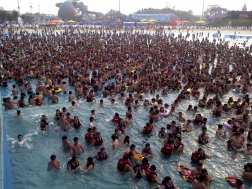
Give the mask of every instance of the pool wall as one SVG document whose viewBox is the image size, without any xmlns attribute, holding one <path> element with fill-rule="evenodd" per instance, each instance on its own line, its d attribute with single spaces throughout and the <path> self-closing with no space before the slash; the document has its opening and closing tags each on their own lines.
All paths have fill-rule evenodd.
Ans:
<svg viewBox="0 0 252 189">
<path fill-rule="evenodd" d="M 1 138 L 1 142 L 0 149 L 1 155 L 0 164 L 2 168 L 0 170 L 0 174 L 1 178 L 0 182 L 1 182 L 0 188 L 3 189 L 11 189 L 13 188 L 12 184 L 12 180 L 10 164 L 10 157 L 8 147 L 6 132 L 6 126 L 5 122 L 3 118 L 3 109 L 1 105 L 0 110 L 0 116 Z M 1 97 L 1 93 L 0 96 L 1 100 L 2 99 Z"/>
</svg>

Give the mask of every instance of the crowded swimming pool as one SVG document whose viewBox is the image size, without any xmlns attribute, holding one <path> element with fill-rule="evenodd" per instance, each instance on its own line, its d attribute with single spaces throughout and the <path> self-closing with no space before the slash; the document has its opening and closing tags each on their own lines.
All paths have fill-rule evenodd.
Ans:
<svg viewBox="0 0 252 189">
<path fill-rule="evenodd" d="M 110 136 L 112 135 L 116 126 L 109 121 L 117 111 L 123 119 L 127 108 L 124 103 L 116 98 L 116 105 L 110 105 L 110 100 L 102 97 L 101 92 L 96 93 L 97 103 L 89 103 L 85 101 L 76 101 L 80 106 L 74 111 L 70 110 L 70 103 L 68 99 L 68 94 L 58 93 L 59 103 L 54 103 L 48 102 L 46 97 L 42 106 L 30 106 L 20 109 L 23 117 L 16 117 L 16 110 L 4 111 L 4 120 L 7 125 L 7 131 L 9 143 L 13 177 L 14 188 L 47 188 L 45 187 L 56 188 L 62 187 L 69 188 L 75 188 L 79 187 L 90 188 L 95 188 L 99 187 L 108 188 L 150 188 L 155 186 L 147 182 L 146 179 L 133 179 L 129 173 L 120 173 L 117 169 L 117 162 L 123 155 L 124 151 L 128 151 L 129 147 L 120 146 L 118 150 L 112 149 Z M 188 167 L 193 167 L 197 166 L 190 161 L 191 153 L 200 147 L 204 148 L 205 152 L 211 156 L 211 159 L 204 161 L 204 166 L 213 178 L 210 188 L 229 188 L 229 184 L 226 182 L 224 177 L 230 175 L 239 176 L 244 164 L 250 161 L 249 156 L 239 153 L 232 153 L 227 150 L 226 145 L 226 141 L 229 136 L 219 139 L 214 135 L 218 124 L 222 124 L 234 115 L 230 113 L 217 118 L 212 116 L 212 109 L 198 108 L 201 115 L 207 119 L 208 136 L 210 141 L 209 144 L 202 146 L 195 141 L 198 137 L 202 127 L 196 126 L 193 127 L 193 131 L 183 133 L 183 142 L 185 146 L 183 153 L 179 154 L 175 153 L 168 157 L 163 155 L 160 150 L 163 145 L 162 140 L 157 136 L 160 129 L 175 120 L 179 124 L 176 118 L 178 112 L 183 112 L 185 118 L 194 120 L 196 113 L 186 111 L 188 105 L 198 105 L 198 100 L 203 97 L 204 89 L 199 89 L 201 95 L 199 99 L 192 97 L 189 99 L 184 99 L 176 108 L 176 114 L 160 118 L 160 120 L 154 122 L 154 131 L 149 135 L 141 135 L 138 130 L 143 128 L 149 120 L 149 107 L 139 106 L 141 107 L 133 110 L 133 123 L 126 129 L 127 135 L 129 135 L 131 143 L 136 145 L 140 152 L 146 143 L 150 143 L 155 157 L 149 159 L 150 165 L 155 164 L 158 170 L 158 178 L 161 182 L 165 176 L 170 176 L 179 188 L 190 188 L 191 184 L 182 179 L 177 170 L 178 164 L 184 165 Z M 88 127 L 90 112 L 92 110 L 105 113 L 97 115 L 98 119 L 95 121 L 95 125 L 105 141 L 104 147 L 110 155 L 108 159 L 102 162 L 95 161 L 95 167 L 93 171 L 86 173 L 81 172 L 76 172 L 72 174 L 67 171 L 67 163 L 69 159 L 61 147 L 61 139 L 63 135 L 67 136 L 69 141 L 73 144 L 73 138 L 78 137 L 80 142 L 87 151 L 79 156 L 79 160 L 82 165 L 86 164 L 86 158 L 93 156 L 99 151 L 99 148 L 94 148 L 84 141 L 84 136 Z M 56 128 L 58 123 L 53 119 L 56 109 L 61 109 L 65 106 L 72 117 L 78 116 L 84 126 L 79 130 L 71 128 L 69 132 L 60 131 Z M 160 90 L 153 94 L 146 93 L 144 98 L 152 99 L 156 94 L 160 95 L 164 103 L 172 104 L 180 92 L 169 92 L 168 95 L 162 96 Z M 61 162 L 61 170 L 47 171 L 47 163 L 53 153 Z M 41 115 L 46 115 L 50 126 L 48 132 L 43 134 L 40 129 L 40 121 Z M 235 94 L 231 91 L 222 95 L 220 99 L 223 103 L 227 103 L 230 96 L 236 99 L 241 98 L 245 95 L 240 93 Z M 12 95 L 12 90 L 11 86 L 16 82 L 13 79 L 8 81 L 8 88 L 1 88 L 2 97 L 8 97 Z M 22 134 L 26 140 L 26 144 L 19 145 L 17 138 L 17 134 Z M 104 100 L 105 107 L 99 107 L 98 103 L 100 99 Z M 36 87 L 37 79 L 33 79 L 31 82 L 34 90 Z M 74 91 L 73 87 L 68 85 L 68 90 Z M 209 94 L 207 98 L 212 98 L 214 94 Z M 246 186 L 252 186 L 247 183 L 245 181 Z M 122 141 L 123 137 L 119 140 Z"/>
</svg>

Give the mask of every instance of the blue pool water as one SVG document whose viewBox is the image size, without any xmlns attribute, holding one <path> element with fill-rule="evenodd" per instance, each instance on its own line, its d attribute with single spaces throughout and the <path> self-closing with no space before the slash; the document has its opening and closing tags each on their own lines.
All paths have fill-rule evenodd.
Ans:
<svg viewBox="0 0 252 189">
<path fill-rule="evenodd" d="M 117 99 L 118 105 L 110 107 L 108 99 L 104 99 L 105 107 L 99 108 L 98 104 L 92 103 L 82 102 L 76 112 L 69 109 L 68 95 L 58 94 L 59 98 L 59 104 L 53 104 L 49 103 L 45 99 L 42 107 L 28 107 L 21 110 L 24 115 L 23 118 L 16 118 L 16 110 L 4 111 L 4 120 L 6 123 L 13 180 L 14 189 L 19 189 L 48 188 L 52 189 L 65 188 L 71 189 L 78 188 L 126 188 L 149 188 L 154 187 L 144 179 L 133 179 L 130 173 L 121 173 L 116 170 L 118 160 L 127 148 L 120 146 L 119 150 L 113 150 L 111 146 L 111 135 L 116 127 L 105 120 L 112 118 L 116 111 L 124 118 L 126 110 L 126 106 Z M 171 176 L 173 180 L 181 189 L 186 188 L 191 188 L 191 184 L 183 180 L 177 172 L 177 165 L 182 164 L 192 168 L 196 166 L 190 162 L 191 153 L 196 150 L 200 145 L 194 141 L 202 129 L 195 127 L 192 132 L 183 134 L 183 141 L 185 145 L 184 153 L 180 154 L 174 154 L 169 157 L 164 157 L 160 152 L 162 144 L 157 135 L 160 128 L 175 119 L 175 116 L 161 119 L 155 123 L 155 129 L 151 136 L 143 136 L 137 131 L 143 127 L 148 120 L 148 109 L 142 106 L 133 112 L 133 124 L 127 128 L 127 133 L 130 137 L 132 143 L 136 144 L 138 151 L 144 146 L 143 141 L 150 142 L 155 157 L 149 160 L 151 164 L 155 164 L 159 170 L 158 177 L 160 181 L 166 176 Z M 226 182 L 224 176 L 231 175 L 239 176 L 243 166 L 250 158 L 243 154 L 230 154 L 226 149 L 226 139 L 216 139 L 215 132 L 218 123 L 222 123 L 229 118 L 225 114 L 220 118 L 212 118 L 210 110 L 200 109 L 200 113 L 208 119 L 207 127 L 210 138 L 210 143 L 202 148 L 213 158 L 204 162 L 205 166 L 214 179 L 210 188 L 231 188 Z M 69 158 L 65 158 L 65 153 L 61 148 L 61 137 L 66 134 L 71 143 L 73 143 L 73 139 L 76 135 L 87 151 L 79 157 L 80 164 L 86 164 L 87 157 L 93 156 L 97 153 L 98 149 L 94 149 L 84 142 L 84 136 L 88 127 L 90 112 L 93 108 L 98 112 L 105 112 L 105 114 L 98 115 L 95 125 L 102 134 L 107 152 L 112 156 L 104 162 L 96 162 L 94 170 L 88 173 L 84 173 L 80 172 L 72 173 L 67 172 L 66 164 Z M 67 107 L 72 117 L 78 115 L 84 126 L 81 130 L 76 130 L 72 129 L 67 133 L 60 132 L 55 130 L 57 124 L 53 119 L 56 109 L 62 109 L 63 106 Z M 61 161 L 61 169 L 57 171 L 47 171 L 47 163 L 52 153 Z M 47 134 L 42 134 L 39 128 L 39 119 L 42 114 L 46 114 L 49 120 L 50 128 Z M 181 111 L 185 111 L 189 104 L 195 105 L 198 102 L 192 97 L 190 100 L 186 100 L 177 107 L 177 112 Z M 17 134 L 22 134 L 28 141 L 26 146 L 18 146 L 14 144 L 17 139 Z M 9 88 L 1 88 L 2 97 L 6 97 L 11 95 L 11 87 L 14 82 L 10 82 Z M 171 104 L 178 93 L 172 93 L 166 97 L 162 97 L 164 102 Z M 222 97 L 222 101 L 227 101 L 229 96 L 242 97 L 238 95 L 230 92 Z M 196 114 L 184 112 L 186 119 L 193 119 Z M 35 89 L 36 80 L 32 81 Z M 152 95 L 145 95 L 150 99 Z M 102 98 L 98 95 L 97 99 Z"/>
</svg>

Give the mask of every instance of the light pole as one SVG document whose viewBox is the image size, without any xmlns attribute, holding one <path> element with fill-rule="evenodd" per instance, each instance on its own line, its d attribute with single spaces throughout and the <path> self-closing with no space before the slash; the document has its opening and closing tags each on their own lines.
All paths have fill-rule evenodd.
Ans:
<svg viewBox="0 0 252 189">
<path fill-rule="evenodd" d="M 120 0 L 119 1 L 119 14 L 120 12 Z"/>
<path fill-rule="evenodd" d="M 204 12 L 204 8 L 205 0 L 203 0 L 203 4 L 202 15 L 202 19 L 203 21 Z"/>
</svg>

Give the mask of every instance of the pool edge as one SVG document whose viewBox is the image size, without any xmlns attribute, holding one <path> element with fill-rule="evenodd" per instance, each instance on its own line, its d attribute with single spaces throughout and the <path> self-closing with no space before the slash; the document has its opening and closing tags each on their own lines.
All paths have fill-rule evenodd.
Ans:
<svg viewBox="0 0 252 189">
<path fill-rule="evenodd" d="M 0 148 L 1 156 L 0 163 L 1 167 L 0 171 L 1 181 L 0 179 L 1 186 L 0 184 L 0 189 L 13 189 L 12 182 L 11 170 L 10 165 L 10 157 L 8 147 L 6 129 L 3 114 L 3 108 L 1 104 L 0 111 L 0 122 L 1 142 Z M 1 97 L 1 93 L 0 96 L 1 100 L 2 99 Z"/>
</svg>

